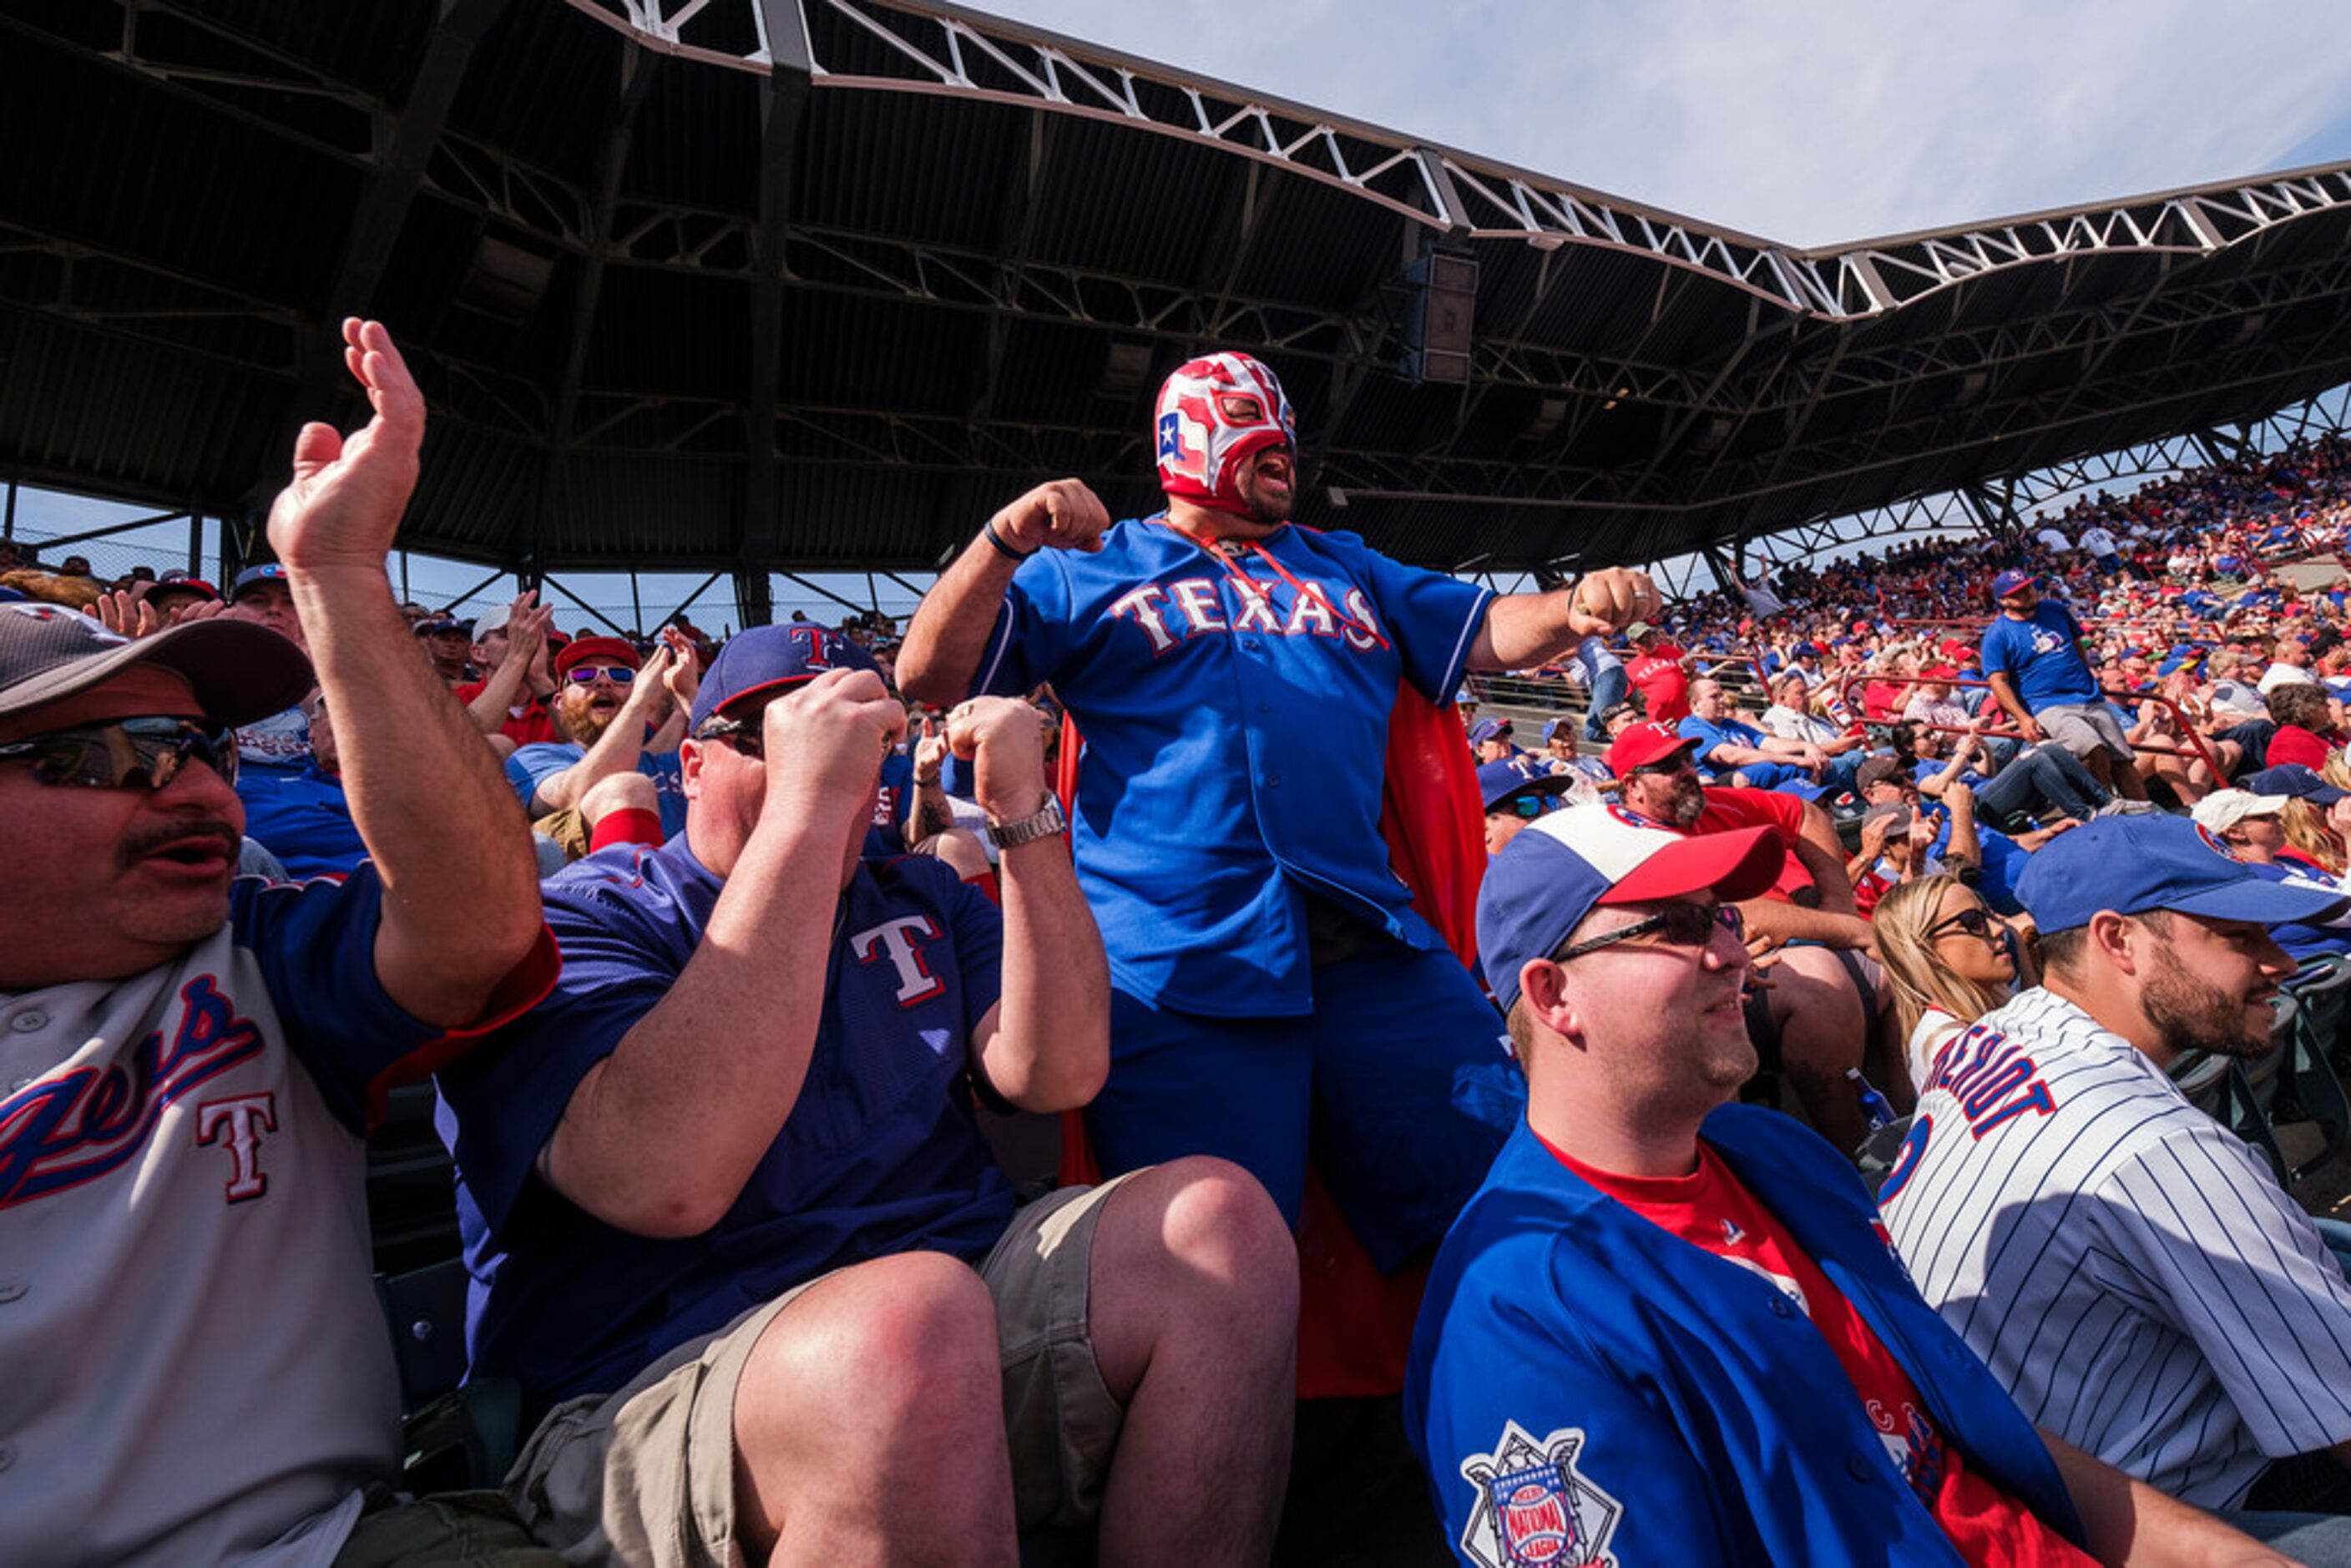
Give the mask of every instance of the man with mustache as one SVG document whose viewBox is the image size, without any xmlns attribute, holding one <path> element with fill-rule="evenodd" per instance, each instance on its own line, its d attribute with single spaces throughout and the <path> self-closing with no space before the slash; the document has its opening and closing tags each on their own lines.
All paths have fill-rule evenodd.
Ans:
<svg viewBox="0 0 2351 1568">
<path fill-rule="evenodd" d="M 372 1284 L 362 1138 L 386 1086 L 423 1073 L 543 994 L 556 970 L 523 823 L 478 733 L 413 648 L 383 567 L 417 473 L 424 403 L 381 324 L 345 322 L 346 360 L 374 402 L 374 419 L 347 441 L 327 424 L 306 424 L 267 526 L 282 584 L 309 632 L 309 658 L 274 630 L 229 618 L 202 619 L 130 642 L 55 605 L 0 605 L 0 856 L 11 881 L 0 911 L 0 1531 L 10 1563 L 291 1567 L 381 1549 L 434 1505 L 390 1506 L 401 1463 L 399 1385 Z M 242 822 L 232 726 L 288 708 L 313 685 L 340 713 L 343 782 L 371 861 L 344 881 L 284 888 L 235 876 Z M 445 1541 L 407 1561 L 455 1559 Z"/>
<path fill-rule="evenodd" d="M 616 841 L 660 841 L 683 830 L 685 812 L 678 746 L 697 685 L 695 664 L 674 629 L 647 663 L 631 643 L 612 636 L 574 638 L 555 659 L 554 723 L 562 740 L 520 746 L 507 761 L 507 776 L 540 833 L 560 845 L 571 860 Z M 642 818 L 657 811 L 657 825 Z"/>
<path fill-rule="evenodd" d="M 2252 1059 L 2272 1050 L 2270 999 L 2295 966 L 2270 936 L 2272 925 L 2311 918 L 2342 902 L 2341 889 L 2300 876 L 2273 880 L 2222 852 L 2201 829 L 2174 817 L 2112 817 L 2073 830 L 2032 855 L 2016 890 L 2040 930 L 2043 983 L 1987 1016 L 1939 1053 L 1905 1147 L 1879 1194 L 1885 1219 L 1920 1290 L 2043 1427 L 2160 1490 L 2203 1507 L 2345 1511 L 2351 1452 L 2351 1288 L 2327 1242 L 2242 1141 L 2185 1099 L 2166 1071 L 2190 1050 Z"/>
<path fill-rule="evenodd" d="M 920 606 L 897 661 L 902 690 L 943 707 L 977 693 L 1019 695 L 1050 681 L 1084 737 L 1073 839 L 1080 880 L 1101 925 L 1113 983 L 1112 1072 L 1086 1118 L 1104 1170 L 1119 1172 L 1191 1154 L 1221 1155 L 1258 1176 L 1294 1225 L 1300 1213 L 1311 1124 L 1319 1173 L 1374 1263 L 1389 1271 L 1439 1238 L 1515 1119 L 1520 1092 L 1489 1006 L 1394 871 L 1380 821 L 1386 751 L 1402 685 L 1437 706 L 1451 704 L 1468 670 L 1535 667 L 1660 606 L 1646 575 L 1609 569 L 1557 592 L 1501 597 L 1463 580 L 1400 566 L 1352 536 L 1290 526 L 1300 467 L 1291 408 L 1272 370 L 1249 355 L 1225 351 L 1184 363 L 1161 388 L 1153 434 L 1165 512 L 1113 526 L 1099 498 L 1074 478 L 1040 485 L 995 515 Z"/>
<path fill-rule="evenodd" d="M 1479 949 L 1529 1082 L 1527 1113 L 1439 1251 L 1416 1328 L 1405 1415 L 1460 1561 L 1484 1568 L 1533 1563 L 1809 1564 L 2283 1564 L 2284 1559 L 2042 1433 L 1910 1285 L 1846 1159 L 1787 1116 L 1731 1102 L 1758 1061 L 1742 1026 L 1740 991 L 1749 966 L 1738 904 L 1771 886 L 1786 851 L 1769 827 L 1685 838 L 1590 805 L 1541 818 L 1493 859 L 1479 898 Z"/>
</svg>

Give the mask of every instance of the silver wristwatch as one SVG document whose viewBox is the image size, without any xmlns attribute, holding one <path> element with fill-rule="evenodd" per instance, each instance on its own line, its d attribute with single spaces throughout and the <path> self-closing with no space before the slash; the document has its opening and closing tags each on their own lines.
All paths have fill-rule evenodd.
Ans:
<svg viewBox="0 0 2351 1568">
<path fill-rule="evenodd" d="M 1042 808 L 1029 816 L 1007 823 L 987 822 L 986 830 L 988 839 L 1000 852 L 1061 832 L 1067 828 L 1066 819 L 1057 798 L 1049 792 Z"/>
</svg>

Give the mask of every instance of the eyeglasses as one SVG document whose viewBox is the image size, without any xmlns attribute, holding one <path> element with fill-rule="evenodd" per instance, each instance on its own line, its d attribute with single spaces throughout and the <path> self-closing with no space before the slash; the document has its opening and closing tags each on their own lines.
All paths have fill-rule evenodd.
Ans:
<svg viewBox="0 0 2351 1568">
<path fill-rule="evenodd" d="M 1691 748 L 1685 747 L 1667 758 L 1635 766 L 1631 770 L 1632 775 L 1659 777 L 1675 775 L 1686 770 L 1694 771 L 1696 768 L 1695 754 Z"/>
<path fill-rule="evenodd" d="M 1224 393 L 1217 396 L 1218 408 L 1226 420 L 1238 423 L 1262 423 L 1265 419 L 1264 405 L 1260 399 L 1251 394 Z"/>
<path fill-rule="evenodd" d="M 695 739 L 723 741 L 747 759 L 758 760 L 763 758 L 763 721 L 748 725 L 735 719 L 714 716 L 705 721 L 695 732 Z"/>
<path fill-rule="evenodd" d="M 0 758 L 30 758 L 34 780 L 45 786 L 119 789 L 135 784 L 153 791 L 165 789 L 191 758 L 202 761 L 229 784 L 235 780 L 237 755 L 232 728 L 175 716 L 132 716 L 110 723 L 59 730 L 0 746 Z"/>
<path fill-rule="evenodd" d="M 568 673 L 568 678 L 573 685 L 592 685 L 600 675 L 616 685 L 631 685 L 637 672 L 634 668 L 627 666 L 599 666 L 583 664 L 572 667 Z"/>
<path fill-rule="evenodd" d="M 1513 797 L 1489 809 L 1489 814 L 1509 814 L 1526 819 L 1535 819 L 1546 813 L 1549 802 L 1545 797 L 1533 795 Z"/>
<path fill-rule="evenodd" d="M 1937 922 L 1928 928 L 1927 936 L 1930 941 L 1954 929 L 1980 939 L 1990 939 L 1996 934 L 1998 924 L 1988 910 L 1980 905 L 1965 909 L 1951 916 Z"/>
<path fill-rule="evenodd" d="M 1744 940 L 1743 913 L 1734 904 L 1708 905 L 1681 903 L 1667 905 L 1657 913 L 1632 924 L 1557 951 L 1552 956 L 1552 962 L 1560 963 L 1619 944 L 1657 934 L 1655 946 L 1702 948 L 1709 945 L 1717 928 L 1729 932 L 1735 939 Z"/>
</svg>

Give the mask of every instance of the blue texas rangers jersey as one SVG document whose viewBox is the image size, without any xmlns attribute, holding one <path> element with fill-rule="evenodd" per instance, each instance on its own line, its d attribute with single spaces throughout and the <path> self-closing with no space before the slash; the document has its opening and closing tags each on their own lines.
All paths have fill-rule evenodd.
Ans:
<svg viewBox="0 0 2351 1568">
<path fill-rule="evenodd" d="M 545 813 L 535 799 L 541 783 L 583 760 L 588 749 L 575 743 L 548 742 L 521 746 L 506 760 L 506 773 L 527 813 L 535 818 Z M 685 811 L 681 758 L 675 750 L 661 753 L 641 752 L 636 769 L 653 780 L 664 838 L 674 838 L 684 831 Z"/>
<path fill-rule="evenodd" d="M 443 1077 L 443 1128 L 459 1164 L 459 1216 L 474 1284 L 468 1334 L 476 1369 L 517 1376 L 534 1409 L 575 1394 L 611 1391 L 672 1345 L 722 1327 L 747 1308 L 831 1270 L 879 1256 L 925 1248 L 977 1258 L 998 1237 L 1014 1209 L 1012 1193 L 976 1124 L 967 1080 L 969 1032 L 998 998 L 1001 924 L 994 906 L 934 859 L 862 863 L 840 902 L 820 1023 L 799 1099 L 734 1207 L 710 1232 L 682 1240 L 637 1237 L 595 1220 L 539 1181 L 533 1167 L 580 1079 L 663 999 L 692 957 L 724 884 L 677 835 L 662 847 L 619 846 L 581 861 L 543 885 L 548 919 L 564 959 L 560 981 L 547 1001 Z M 735 1027 L 758 1030 L 768 1020 L 745 1017 Z"/>
<path fill-rule="evenodd" d="M 1420 949 L 1441 946 L 1391 869 L 1379 822 L 1388 718 L 1403 680 L 1438 704 L 1452 699 L 1492 594 L 1483 588 L 1390 561 L 1353 536 L 1282 528 L 1259 544 L 1308 594 L 1247 549 L 1224 561 L 1156 519 L 1124 521 L 1104 533 L 1100 553 L 1045 550 L 1021 568 L 1011 583 L 975 682 L 977 691 L 1019 695 L 1047 681 L 1075 717 L 1085 741 L 1073 825 L 1076 864 L 1120 988 L 1151 1001 L 1211 1016 L 1291 1016 L 1311 1010 L 1304 894 L 1311 891 Z"/>
<path fill-rule="evenodd" d="M 1576 1543 L 1560 1561 L 1640 1564 L 1959 1564 L 1961 1557 L 1891 1458 L 1829 1343 L 1771 1281 L 1669 1233 L 1570 1172 L 1522 1123 L 1443 1244 L 1421 1309 L 1405 1388 L 1405 1420 L 1461 1561 L 1499 1568 L 1524 1561 L 1511 1542 L 1535 1536 Z M 2053 1459 L 2015 1403 L 1908 1283 L 1851 1167 L 1817 1136 L 1779 1113 L 1729 1104 L 1707 1118 L 1701 1134 L 1819 1266 L 1909 1376 L 1947 1442 L 2036 1516 L 2078 1542 L 2080 1527 Z"/>
</svg>

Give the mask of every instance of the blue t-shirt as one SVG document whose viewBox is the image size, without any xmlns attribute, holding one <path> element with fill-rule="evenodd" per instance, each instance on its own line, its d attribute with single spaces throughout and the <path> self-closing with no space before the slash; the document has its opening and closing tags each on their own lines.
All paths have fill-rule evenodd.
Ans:
<svg viewBox="0 0 2351 1568">
<path fill-rule="evenodd" d="M 534 1412 L 576 1394 L 613 1390 L 674 1344 L 720 1328 L 748 1307 L 827 1271 L 880 1256 L 929 1249 L 976 1260 L 1002 1234 L 1014 1197 L 974 1118 L 969 1035 L 998 997 L 1001 925 L 996 907 L 935 859 L 860 863 L 841 900 L 820 1022 L 799 1098 L 736 1204 L 711 1231 L 686 1239 L 644 1238 L 602 1224 L 540 1181 L 534 1166 L 581 1079 L 664 999 L 694 955 L 723 886 L 677 835 L 662 846 L 622 845 L 580 861 L 544 884 L 547 917 L 563 957 L 560 979 L 548 999 L 443 1074 L 442 1131 L 459 1165 L 458 1213 L 470 1271 L 469 1347 L 477 1373 L 517 1376 Z M 746 1016 L 733 1026 L 756 1030 L 767 1021 Z"/>
<path fill-rule="evenodd" d="M 2070 610 L 2052 600 L 2037 602 L 2030 618 L 2021 622 L 2004 614 L 1989 624 L 1982 637 L 1982 667 L 1986 674 L 2009 674 L 2027 711 L 2036 713 L 2046 706 L 2091 703 L 2099 699 L 2100 687 L 2077 646 L 2083 631 Z"/>
<path fill-rule="evenodd" d="M 583 761 L 587 749 L 575 743 L 533 743 L 517 748 L 506 761 L 507 775 L 527 813 L 540 814 L 534 803 L 537 789 L 546 779 Z M 675 750 L 664 753 L 640 752 L 637 770 L 653 780 L 664 839 L 675 838 L 684 831 L 686 803 L 682 785 L 682 759 Z"/>
<path fill-rule="evenodd" d="M 1701 762 L 1709 761 L 1715 747 L 1726 744 L 1747 748 L 1761 748 L 1765 737 L 1758 730 L 1733 718 L 1711 724 L 1692 715 L 1681 720 L 1677 731 L 1681 737 L 1697 742 L 1696 755 Z M 1736 765 L 1714 764 L 1719 768 Z"/>
<path fill-rule="evenodd" d="M 1492 594 L 1487 589 L 1389 560 L 1352 535 L 1283 528 L 1257 547 L 1312 593 L 1301 594 L 1251 550 L 1223 561 L 1157 520 L 1128 520 L 1105 532 L 1100 552 L 1042 551 L 1015 575 L 979 666 L 975 691 L 1018 695 L 1048 680 L 1074 716 L 1085 742 L 1072 825 L 1077 873 L 1102 931 L 1115 984 L 1148 1001 L 1215 1017 L 1290 1016 L 1312 1009 L 1305 894 L 1311 892 L 1424 951 L 1443 947 L 1395 873 L 1379 827 L 1389 716 L 1404 683 L 1440 706 L 1452 700 Z"/>
<path fill-rule="evenodd" d="M 247 835 L 274 854 L 293 880 L 349 875 L 367 856 L 340 779 L 320 770 L 312 760 L 291 766 L 243 765 L 235 787 L 246 808 Z"/>
<path fill-rule="evenodd" d="M 883 758 L 872 821 L 862 853 L 868 859 L 886 859 L 905 853 L 907 847 L 906 834 L 916 794 L 912 758 L 904 751 L 892 750 Z"/>
</svg>

